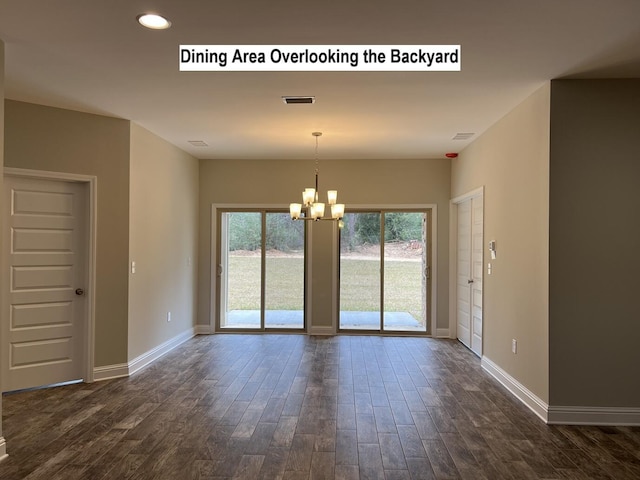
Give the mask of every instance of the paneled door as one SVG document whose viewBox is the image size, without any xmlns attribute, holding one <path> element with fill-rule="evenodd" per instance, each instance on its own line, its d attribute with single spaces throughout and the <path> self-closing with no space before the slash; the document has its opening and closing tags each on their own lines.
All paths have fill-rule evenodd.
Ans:
<svg viewBox="0 0 640 480">
<path fill-rule="evenodd" d="M 456 297 L 457 335 L 459 340 L 469 348 L 471 345 L 471 239 L 471 201 L 470 199 L 459 204 L 457 208 L 457 247 L 456 280 Z"/>
<path fill-rule="evenodd" d="M 456 297 L 457 335 L 460 341 L 478 355 L 482 356 L 483 307 L 483 196 L 475 196 L 457 204 L 457 234 Z"/>
<path fill-rule="evenodd" d="M 6 176 L 4 180 L 3 242 L 2 345 L 3 391 L 9 391 L 82 379 L 84 360 L 84 335 L 87 317 L 84 292 L 87 278 L 87 208 L 85 186 L 80 183 L 51 180 L 31 179 Z"/>
<path fill-rule="evenodd" d="M 472 326 L 471 337 L 471 350 L 479 356 L 482 356 L 483 348 L 482 338 L 483 332 L 483 245 L 484 241 L 483 228 L 483 201 L 482 197 L 475 197 L 471 199 L 471 310 L 471 322 Z"/>
</svg>

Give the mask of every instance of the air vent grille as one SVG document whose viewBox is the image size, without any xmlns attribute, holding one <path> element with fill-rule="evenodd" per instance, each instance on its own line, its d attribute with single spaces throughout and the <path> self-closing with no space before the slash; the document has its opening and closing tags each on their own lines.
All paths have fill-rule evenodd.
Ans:
<svg viewBox="0 0 640 480">
<path fill-rule="evenodd" d="M 285 104 L 311 104 L 315 103 L 315 97 L 313 96 L 282 96 L 282 99 Z"/>
<path fill-rule="evenodd" d="M 471 137 L 475 135 L 475 133 L 471 132 L 459 132 L 451 139 L 454 140 L 467 140 L 471 138 Z"/>
<path fill-rule="evenodd" d="M 209 145 L 204 141 L 200 140 L 189 140 L 188 143 L 195 147 L 205 147 Z"/>
</svg>

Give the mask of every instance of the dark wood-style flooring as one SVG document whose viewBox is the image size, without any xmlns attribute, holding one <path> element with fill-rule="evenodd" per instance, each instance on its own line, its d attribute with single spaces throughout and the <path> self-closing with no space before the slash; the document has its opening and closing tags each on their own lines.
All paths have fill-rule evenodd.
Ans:
<svg viewBox="0 0 640 480">
<path fill-rule="evenodd" d="M 363 336 L 311 337 L 300 335 L 227 335 L 197 336 L 130 378 L 10 394 L 3 398 L 3 426 L 10 457 L 0 464 L 0 479 L 221 479 L 488 479 L 640 479 L 640 428 L 615 428 L 547 426 L 480 368 L 479 360 L 456 341 L 415 338 Z"/>
</svg>

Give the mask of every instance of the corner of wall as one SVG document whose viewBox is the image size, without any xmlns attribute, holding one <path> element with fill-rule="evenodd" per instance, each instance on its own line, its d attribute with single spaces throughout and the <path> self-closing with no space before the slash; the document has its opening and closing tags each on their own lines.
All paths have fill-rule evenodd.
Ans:
<svg viewBox="0 0 640 480">
<path fill-rule="evenodd" d="M 640 362 L 638 309 L 637 304 L 637 273 L 640 268 L 640 224 L 637 220 L 640 202 L 637 190 L 640 173 L 640 145 L 636 140 L 640 118 L 640 78 L 618 79 L 570 79 L 553 81 L 551 99 L 550 204 L 549 237 L 551 259 L 549 275 L 549 326 L 550 402 L 557 417 L 590 421 L 609 417 L 613 422 L 625 417 L 636 424 L 640 421 L 640 382 L 630 380 L 637 377 L 637 366 Z"/>
<path fill-rule="evenodd" d="M 196 323 L 197 298 L 198 238 L 198 160 L 135 123 L 130 124 L 130 201 L 128 273 L 129 283 L 128 316 L 128 360 L 135 370 L 138 363 L 154 356 L 157 349 L 186 335 L 193 336 Z"/>
</svg>

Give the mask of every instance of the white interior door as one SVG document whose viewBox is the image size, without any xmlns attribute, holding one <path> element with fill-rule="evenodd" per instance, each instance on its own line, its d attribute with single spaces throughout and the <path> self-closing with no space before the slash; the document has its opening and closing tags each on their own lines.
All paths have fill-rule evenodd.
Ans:
<svg viewBox="0 0 640 480">
<path fill-rule="evenodd" d="M 2 346 L 3 390 L 7 391 L 82 379 L 84 354 L 83 345 L 86 317 L 85 299 L 87 227 L 86 196 L 83 184 L 51 180 L 30 179 L 7 176 L 4 181 L 3 243 Z"/>
<path fill-rule="evenodd" d="M 475 352 L 478 356 L 482 355 L 483 312 L 483 246 L 484 242 L 483 237 L 483 197 L 473 197 L 471 201 L 471 282 L 471 350 Z"/>
<path fill-rule="evenodd" d="M 482 343 L 483 325 L 483 247 L 484 243 L 483 228 L 483 196 L 475 196 L 457 204 L 457 244 L 456 299 L 457 333 L 458 339 L 475 353 L 481 357 L 483 349 Z"/>
<path fill-rule="evenodd" d="M 457 315 L 457 335 L 459 340 L 468 347 L 471 347 L 471 246 L 471 199 L 458 204 L 457 211 L 457 280 L 456 287 L 457 297 L 456 307 Z"/>
</svg>

